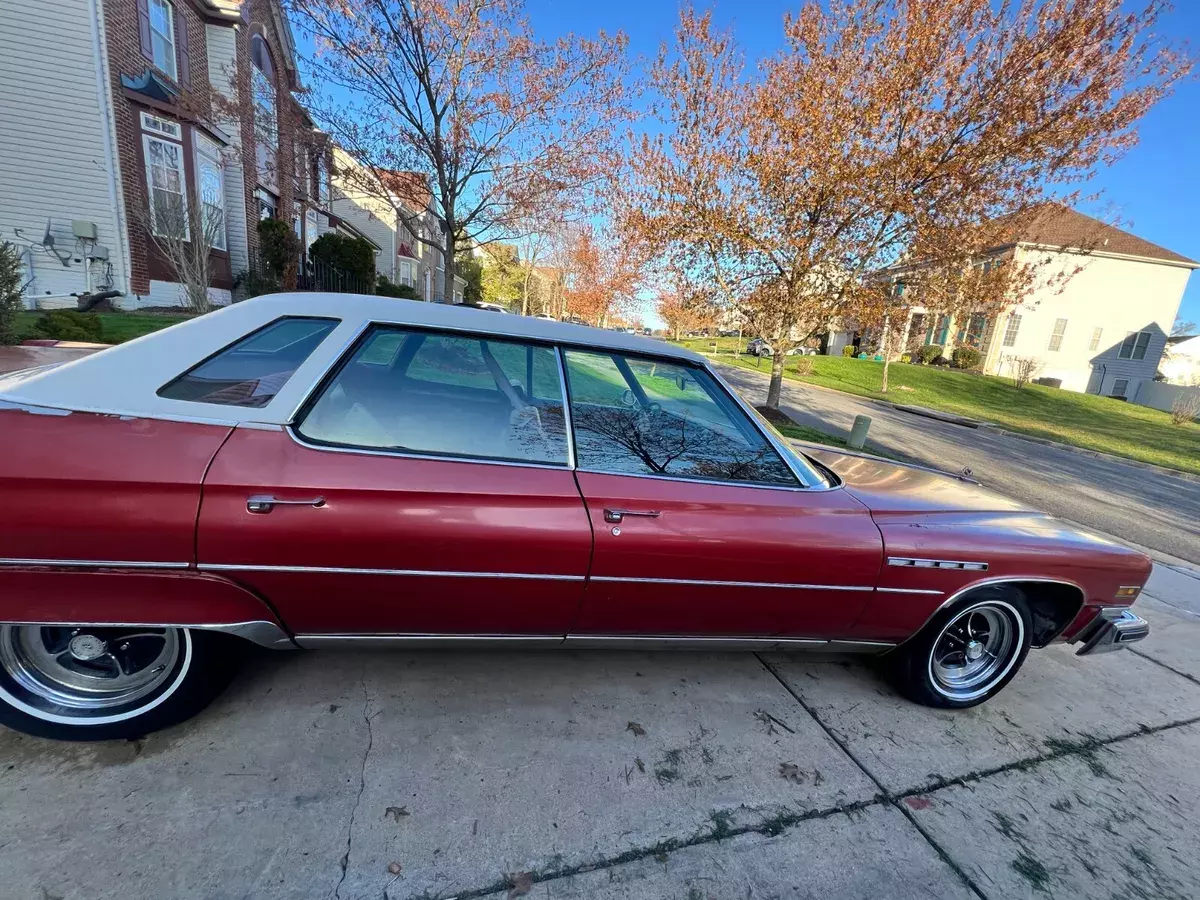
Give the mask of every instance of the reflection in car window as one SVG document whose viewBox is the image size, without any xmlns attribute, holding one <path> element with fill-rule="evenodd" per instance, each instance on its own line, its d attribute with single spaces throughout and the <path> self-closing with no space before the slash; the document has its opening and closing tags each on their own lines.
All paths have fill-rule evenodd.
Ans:
<svg viewBox="0 0 1200 900">
<path fill-rule="evenodd" d="M 288 317 L 280 319 L 250 334 L 189 370 L 160 389 L 157 394 L 163 398 L 245 407 L 261 408 L 268 404 L 296 370 L 339 323 L 337 319 Z"/>
<path fill-rule="evenodd" d="M 436 334 L 377 325 L 357 344 L 297 427 L 303 437 L 324 444 L 427 454 L 566 465 L 568 457 L 561 384 L 555 350 L 542 346 L 470 336 Z"/>
<path fill-rule="evenodd" d="M 702 370 L 671 363 L 605 353 L 569 350 L 565 354 L 578 466 L 582 469 L 613 473 L 659 475 L 776 485 L 797 486 L 797 480 L 775 450 Z"/>
</svg>

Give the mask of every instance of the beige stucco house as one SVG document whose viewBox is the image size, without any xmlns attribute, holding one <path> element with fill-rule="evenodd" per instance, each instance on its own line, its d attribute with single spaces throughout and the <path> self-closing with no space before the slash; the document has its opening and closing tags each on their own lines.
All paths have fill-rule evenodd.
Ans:
<svg viewBox="0 0 1200 900">
<path fill-rule="evenodd" d="M 973 346 L 982 353 L 985 374 L 1009 375 L 1017 358 L 1034 358 L 1040 363 L 1040 377 L 1061 380 L 1062 389 L 1135 399 L 1144 385 L 1153 382 L 1189 276 L 1200 263 L 1066 207 L 1049 206 L 1015 235 L 1014 244 L 995 250 L 1012 250 L 1017 260 L 1037 258 L 1041 279 L 1050 285 L 998 317 L 932 315 L 920 306 L 909 307 L 900 326 L 901 340 L 891 346 L 910 348 L 923 344 L 943 346 L 946 357 L 958 346 Z M 1055 275 L 1070 274 L 1064 285 Z"/>
</svg>

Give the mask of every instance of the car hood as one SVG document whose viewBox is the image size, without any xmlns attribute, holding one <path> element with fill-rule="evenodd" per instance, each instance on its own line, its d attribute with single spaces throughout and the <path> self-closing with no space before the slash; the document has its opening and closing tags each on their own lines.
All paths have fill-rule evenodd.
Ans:
<svg viewBox="0 0 1200 900">
<path fill-rule="evenodd" d="M 917 466 L 895 463 L 875 457 L 814 448 L 805 449 L 817 461 L 835 472 L 845 482 L 845 490 L 869 508 L 877 518 L 906 519 L 925 516 L 951 517 L 964 515 L 974 518 L 980 517 L 1047 518 L 1046 514 L 989 490 L 970 479 Z"/>
</svg>

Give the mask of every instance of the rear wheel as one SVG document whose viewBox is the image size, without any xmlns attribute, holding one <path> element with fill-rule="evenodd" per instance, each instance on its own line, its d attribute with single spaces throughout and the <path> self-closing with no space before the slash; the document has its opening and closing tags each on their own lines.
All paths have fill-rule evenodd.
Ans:
<svg viewBox="0 0 1200 900">
<path fill-rule="evenodd" d="M 1015 675 L 1026 658 L 1031 642 L 1031 620 L 1027 602 L 1017 590 L 982 589 L 968 600 L 938 614 L 919 634 L 896 650 L 892 662 L 893 679 L 901 692 L 918 703 L 941 708 L 966 708 L 983 702 L 998 693 Z"/>
<path fill-rule="evenodd" d="M 0 724 L 40 737 L 69 740 L 102 740 L 138 737 L 185 720 L 200 711 L 225 687 L 236 669 L 237 641 L 224 635 L 181 628 L 3 625 L 0 629 Z"/>
</svg>

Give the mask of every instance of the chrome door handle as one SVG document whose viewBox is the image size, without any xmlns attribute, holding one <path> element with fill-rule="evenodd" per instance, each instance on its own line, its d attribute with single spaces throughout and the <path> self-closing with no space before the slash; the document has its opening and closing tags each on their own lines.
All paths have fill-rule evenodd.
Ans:
<svg viewBox="0 0 1200 900">
<path fill-rule="evenodd" d="M 652 518 L 657 518 L 662 515 L 661 511 L 651 510 L 643 511 L 620 509 L 609 509 L 605 508 L 603 512 L 605 522 L 612 524 L 618 524 L 622 522 L 624 517 L 628 516 Z"/>
<path fill-rule="evenodd" d="M 271 512 L 276 505 L 294 506 L 306 506 L 317 508 L 325 507 L 325 499 L 321 497 L 301 500 L 280 500 L 271 495 L 255 495 L 248 498 L 246 506 L 249 513 L 265 514 Z"/>
</svg>

